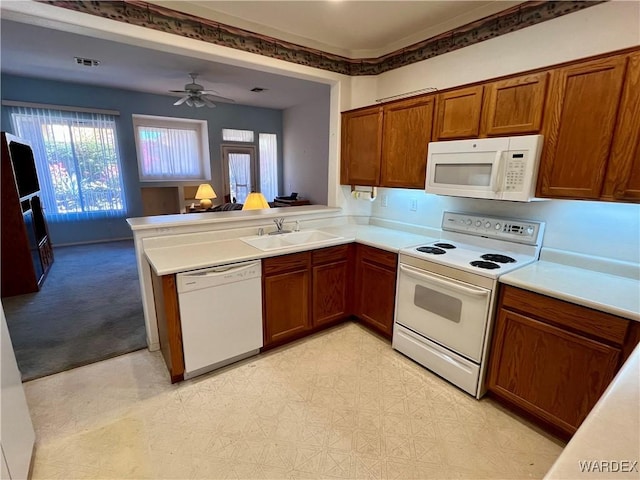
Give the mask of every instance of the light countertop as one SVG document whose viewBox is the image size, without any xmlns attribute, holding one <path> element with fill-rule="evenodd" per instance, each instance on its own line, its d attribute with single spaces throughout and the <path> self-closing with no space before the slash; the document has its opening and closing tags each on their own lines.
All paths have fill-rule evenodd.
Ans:
<svg viewBox="0 0 640 480">
<path fill-rule="evenodd" d="M 148 248 L 144 250 L 147 259 L 157 275 L 165 275 L 219 265 L 286 254 L 355 242 L 398 253 L 399 249 L 414 245 L 433 242 L 436 238 L 370 225 L 350 225 L 328 227 L 316 229 L 341 237 L 321 245 L 315 244 L 268 251 L 261 250 L 247 244 L 239 239 L 216 240 L 214 241 L 164 247 Z"/>
<path fill-rule="evenodd" d="M 499 282 L 517 287 L 591 308 L 636 321 L 640 321 L 640 282 L 636 279 L 542 260 L 501 276 Z"/>
</svg>

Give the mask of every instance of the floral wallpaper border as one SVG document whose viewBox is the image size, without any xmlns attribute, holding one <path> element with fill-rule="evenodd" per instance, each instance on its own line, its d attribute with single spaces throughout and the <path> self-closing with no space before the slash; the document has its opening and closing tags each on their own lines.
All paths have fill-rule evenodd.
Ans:
<svg viewBox="0 0 640 480">
<path fill-rule="evenodd" d="M 606 0 L 529 1 L 506 10 L 382 56 L 374 58 L 363 58 L 353 59 L 302 46 L 177 11 L 137 0 L 115 1 L 88 1 L 42 0 L 43 3 L 199 40 L 210 43 L 351 76 L 376 75 L 468 46 L 602 3 Z"/>
</svg>

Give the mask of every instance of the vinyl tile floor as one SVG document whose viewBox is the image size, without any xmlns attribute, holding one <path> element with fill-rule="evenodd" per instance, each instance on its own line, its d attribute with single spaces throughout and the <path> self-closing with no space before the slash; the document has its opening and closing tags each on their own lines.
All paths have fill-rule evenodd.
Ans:
<svg viewBox="0 0 640 480">
<path fill-rule="evenodd" d="M 388 343 L 357 324 L 347 323 L 294 343 L 176 385 L 171 385 L 160 353 L 143 350 L 26 383 L 25 388 L 37 436 L 32 478 L 87 479 L 109 478 L 236 479 L 352 478 L 373 479 L 463 478 L 542 478 L 565 446 L 486 398 L 478 401 L 392 349 Z"/>
</svg>

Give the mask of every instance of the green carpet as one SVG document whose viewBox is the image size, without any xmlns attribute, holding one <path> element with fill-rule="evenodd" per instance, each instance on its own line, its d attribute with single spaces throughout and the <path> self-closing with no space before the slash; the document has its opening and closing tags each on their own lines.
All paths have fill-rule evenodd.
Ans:
<svg viewBox="0 0 640 480">
<path fill-rule="evenodd" d="M 39 292 L 2 299 L 8 326 L 23 381 L 30 380 L 140 349 L 146 347 L 146 335 L 133 240 L 54 248 L 55 261 Z"/>
</svg>

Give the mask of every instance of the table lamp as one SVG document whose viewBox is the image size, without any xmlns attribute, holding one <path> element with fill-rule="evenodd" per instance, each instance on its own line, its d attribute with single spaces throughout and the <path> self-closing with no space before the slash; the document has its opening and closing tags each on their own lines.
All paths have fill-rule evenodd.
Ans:
<svg viewBox="0 0 640 480">
<path fill-rule="evenodd" d="M 263 194 L 258 192 L 251 192 L 247 197 L 244 203 L 242 210 L 262 209 L 266 209 L 270 208 L 269 204 Z"/>
<path fill-rule="evenodd" d="M 212 205 L 211 199 L 217 198 L 217 196 L 210 184 L 200 184 L 196 193 L 195 199 L 200 200 L 200 207 L 204 209 L 209 209 Z"/>
</svg>

